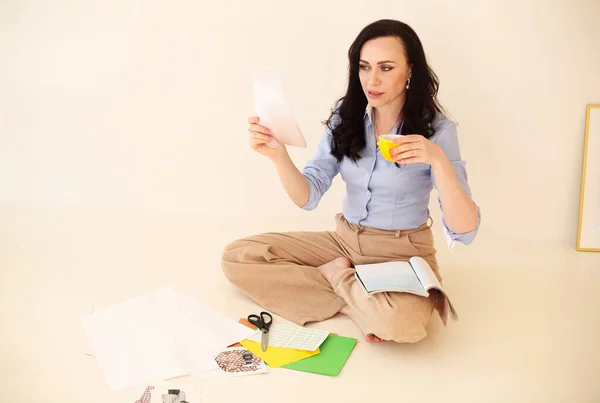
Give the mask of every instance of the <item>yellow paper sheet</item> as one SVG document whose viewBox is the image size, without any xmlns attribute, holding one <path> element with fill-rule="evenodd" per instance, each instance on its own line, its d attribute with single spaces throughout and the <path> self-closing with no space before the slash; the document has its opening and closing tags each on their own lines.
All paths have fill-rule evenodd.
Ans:
<svg viewBox="0 0 600 403">
<path fill-rule="evenodd" d="M 261 344 L 259 343 L 248 340 L 244 340 L 239 343 L 248 350 L 265 361 L 270 367 L 274 368 L 301 360 L 315 355 L 320 354 L 320 349 L 313 351 L 307 351 L 299 350 L 268 346 L 266 351 L 262 351 Z"/>
</svg>

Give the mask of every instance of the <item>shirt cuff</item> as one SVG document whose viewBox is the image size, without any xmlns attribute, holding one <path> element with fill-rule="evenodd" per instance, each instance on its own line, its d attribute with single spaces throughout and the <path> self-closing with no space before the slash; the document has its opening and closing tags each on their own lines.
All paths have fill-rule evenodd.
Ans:
<svg viewBox="0 0 600 403">
<path fill-rule="evenodd" d="M 445 222 L 442 216 L 442 226 L 444 233 L 445 238 L 449 249 L 453 251 L 456 241 L 466 245 L 470 244 L 474 239 L 479 229 L 481 221 L 481 217 L 479 205 L 477 207 L 478 221 L 475 229 L 469 232 L 463 233 L 456 233 L 449 229 L 445 223 Z"/>
<path fill-rule="evenodd" d="M 305 205 L 301 207 L 301 209 L 308 211 L 315 209 L 319 203 L 320 199 L 320 195 L 318 193 L 316 185 L 313 183 L 312 179 L 309 175 L 303 174 L 307 179 L 309 186 L 309 199 Z"/>
</svg>

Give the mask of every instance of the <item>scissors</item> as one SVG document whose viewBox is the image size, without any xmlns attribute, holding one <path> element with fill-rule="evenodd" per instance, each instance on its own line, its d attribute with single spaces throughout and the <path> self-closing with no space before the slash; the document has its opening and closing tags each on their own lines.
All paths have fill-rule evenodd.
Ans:
<svg viewBox="0 0 600 403">
<path fill-rule="evenodd" d="M 266 351 L 267 346 L 268 342 L 268 332 L 273 320 L 272 316 L 269 312 L 262 311 L 259 315 L 253 314 L 249 315 L 247 318 L 250 323 L 258 327 L 262 332 L 261 343 L 262 351 Z"/>
</svg>

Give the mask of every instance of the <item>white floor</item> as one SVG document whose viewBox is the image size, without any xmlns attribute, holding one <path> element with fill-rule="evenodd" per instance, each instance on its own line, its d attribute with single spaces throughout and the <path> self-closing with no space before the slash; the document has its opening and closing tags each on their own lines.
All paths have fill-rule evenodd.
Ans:
<svg viewBox="0 0 600 403">
<path fill-rule="evenodd" d="M 437 245 L 445 283 L 459 312 L 461 321 L 445 329 L 435 316 L 427 339 L 415 345 L 367 344 L 360 340 L 340 376 L 334 378 L 275 368 L 267 374 L 249 377 L 206 379 L 192 377 L 183 381 L 202 389 L 204 403 L 238 402 L 247 399 L 262 402 L 359 402 L 383 400 L 397 402 L 600 402 L 600 302 L 600 253 L 577 253 L 569 246 L 554 244 L 519 244 L 482 232 L 475 243 L 467 248 L 460 246 L 452 254 L 442 245 Z M 276 227 L 249 221 L 241 228 L 237 222 L 211 222 L 199 217 L 153 213 L 96 211 L 1 206 L 0 215 L 0 384 L 4 402 L 89 402 L 134 403 L 144 388 L 133 388 L 110 393 L 95 359 L 86 355 L 89 344 L 78 319 L 90 311 L 169 284 L 235 320 L 256 310 L 257 306 L 233 289 L 221 274 L 219 260 L 221 249 L 230 240 L 259 231 L 315 228 L 312 222 L 290 223 Z M 317 325 L 342 335 L 360 337 L 358 330 L 344 317 L 336 317 Z"/>
</svg>

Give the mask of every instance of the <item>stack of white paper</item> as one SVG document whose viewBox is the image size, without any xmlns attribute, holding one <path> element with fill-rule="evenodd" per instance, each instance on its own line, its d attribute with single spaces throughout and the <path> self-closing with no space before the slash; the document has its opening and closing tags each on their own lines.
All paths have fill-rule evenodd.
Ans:
<svg viewBox="0 0 600 403">
<path fill-rule="evenodd" d="M 93 353 L 106 378 L 111 390 L 137 385 L 145 385 L 179 376 L 219 369 L 213 356 L 227 346 L 250 337 L 255 331 L 215 312 L 209 308 L 169 287 L 165 287 L 155 292 L 130 299 L 124 302 L 110 306 L 82 318 L 83 325 L 90 340 Z"/>
</svg>

